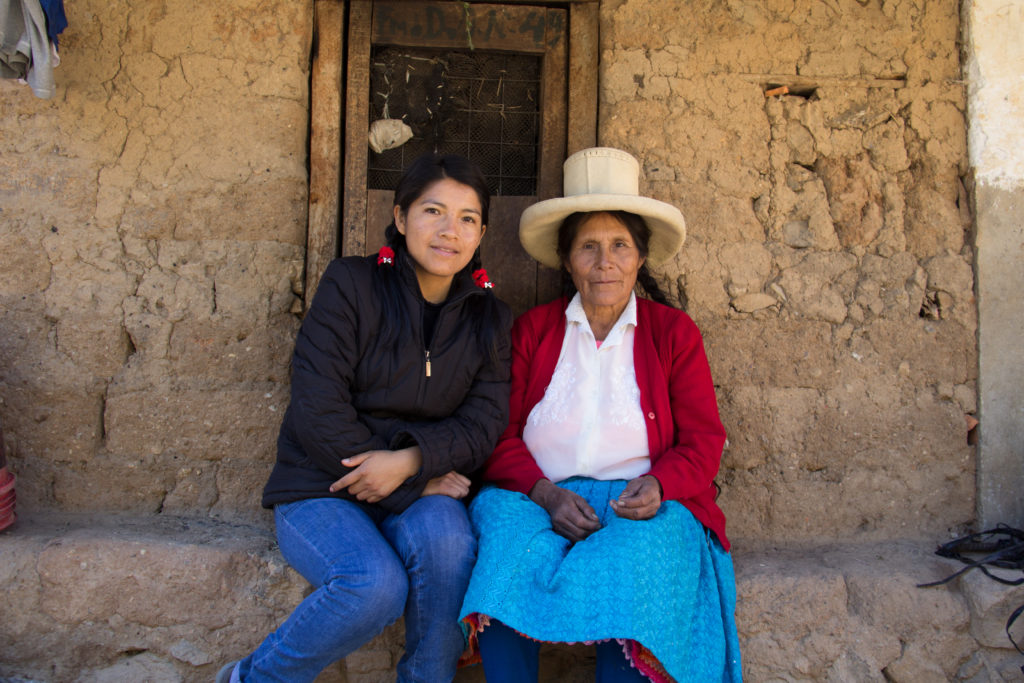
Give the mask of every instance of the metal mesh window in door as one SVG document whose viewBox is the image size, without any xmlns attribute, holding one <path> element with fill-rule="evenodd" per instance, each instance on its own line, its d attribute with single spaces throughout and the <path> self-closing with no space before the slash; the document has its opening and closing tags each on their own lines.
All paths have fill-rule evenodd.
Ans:
<svg viewBox="0 0 1024 683">
<path fill-rule="evenodd" d="M 540 57 L 477 51 L 456 52 L 377 46 L 370 58 L 370 120 L 399 119 L 412 129 L 412 138 L 397 147 L 379 152 L 369 151 L 367 177 L 368 189 L 393 190 L 405 167 L 423 152 L 459 153 L 474 161 L 484 170 L 493 195 L 535 195 L 540 122 Z"/>
</svg>

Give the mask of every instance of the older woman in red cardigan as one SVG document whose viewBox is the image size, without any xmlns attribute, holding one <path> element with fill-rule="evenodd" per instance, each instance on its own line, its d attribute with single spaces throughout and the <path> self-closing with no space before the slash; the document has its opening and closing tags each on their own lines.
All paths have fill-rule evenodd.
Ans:
<svg viewBox="0 0 1024 683">
<path fill-rule="evenodd" d="M 639 163 L 618 149 L 592 148 L 573 155 L 565 162 L 565 196 L 530 206 L 521 217 L 520 238 L 527 251 L 542 264 L 564 270 L 567 296 L 528 311 L 514 323 L 510 423 L 482 472 L 487 484 L 471 505 L 471 518 L 480 541 L 478 558 L 461 613 L 473 649 L 478 645 L 488 682 L 537 680 L 540 642 L 596 643 L 598 681 L 734 681 L 742 678 L 734 615 L 735 587 L 723 512 L 716 506 L 716 476 L 725 439 L 701 336 L 692 319 L 669 303 L 647 268 L 672 258 L 685 239 L 685 221 L 676 207 L 638 194 Z"/>
</svg>

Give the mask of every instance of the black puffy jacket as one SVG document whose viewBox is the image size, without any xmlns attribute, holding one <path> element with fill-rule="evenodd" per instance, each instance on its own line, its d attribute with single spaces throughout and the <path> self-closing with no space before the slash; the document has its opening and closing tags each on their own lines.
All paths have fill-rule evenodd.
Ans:
<svg viewBox="0 0 1024 683">
<path fill-rule="evenodd" d="M 464 271 L 457 276 L 437 318 L 429 350 L 424 346 L 423 319 L 424 304 L 410 260 L 401 250 L 393 266 L 376 264 L 376 256 L 339 258 L 328 266 L 297 337 L 292 366 L 291 399 L 279 433 L 277 461 L 263 492 L 263 507 L 314 497 L 352 498 L 347 491 L 331 493 L 328 486 L 352 469 L 341 464 L 341 459 L 371 450 L 404 448 L 416 444 L 422 450 L 422 469 L 378 504 L 389 512 L 400 512 L 417 499 L 429 480 L 453 470 L 467 475 L 476 470 L 490 454 L 508 419 L 508 410 L 511 312 L 499 301 L 501 318 L 496 327 L 498 360 L 482 352 L 469 324 L 462 324 L 470 297 L 489 295 Z M 374 281 L 383 267 L 398 268 L 410 325 L 393 349 L 380 343 L 381 305 Z M 428 354 L 432 373 L 426 374 Z"/>
</svg>

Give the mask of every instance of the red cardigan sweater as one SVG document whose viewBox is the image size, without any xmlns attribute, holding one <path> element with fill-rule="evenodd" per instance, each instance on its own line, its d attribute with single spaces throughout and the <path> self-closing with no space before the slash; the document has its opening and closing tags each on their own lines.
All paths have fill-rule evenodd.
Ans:
<svg viewBox="0 0 1024 683">
<path fill-rule="evenodd" d="M 642 409 L 645 413 L 652 473 L 663 487 L 664 499 L 680 501 L 707 528 L 713 531 L 725 549 L 730 548 L 725 533 L 725 518 L 717 503 L 713 480 L 718 471 L 726 435 L 719 416 L 711 375 L 699 330 L 687 313 L 638 297 L 637 302 L 637 325 L 634 337 L 634 362 Z M 563 298 L 530 310 L 517 319 L 512 330 L 513 351 L 511 381 L 510 421 L 483 470 L 484 478 L 504 488 L 527 494 L 543 475 L 521 437 L 531 410 L 542 399 L 555 369 L 565 333 L 567 299 Z"/>
</svg>

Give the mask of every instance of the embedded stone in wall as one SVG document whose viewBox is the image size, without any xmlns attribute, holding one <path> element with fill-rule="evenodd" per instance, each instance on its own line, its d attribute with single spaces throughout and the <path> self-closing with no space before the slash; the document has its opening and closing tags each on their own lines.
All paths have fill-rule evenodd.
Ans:
<svg viewBox="0 0 1024 683">
<path fill-rule="evenodd" d="M 185 680 L 175 669 L 169 661 L 148 653 L 144 653 L 122 659 L 113 665 L 102 669 L 81 672 L 76 679 L 82 683 L 120 683 L 124 681 L 158 681 L 162 683 L 179 683 Z"/>
<path fill-rule="evenodd" d="M 883 215 L 881 179 L 865 156 L 852 159 L 821 158 L 814 168 L 820 176 L 828 194 L 830 210 L 838 237 L 844 247 L 867 246 L 877 239 L 883 227 Z"/>
<path fill-rule="evenodd" d="M 773 295 L 757 292 L 755 293 L 743 294 L 731 300 L 731 306 L 737 311 L 741 313 L 752 313 L 775 305 L 779 302 Z"/>
<path fill-rule="evenodd" d="M 784 270 L 778 282 L 785 293 L 788 307 L 800 316 L 835 323 L 843 323 L 847 314 L 846 302 L 849 298 L 856 272 L 856 257 L 843 253 L 831 254 L 812 252 L 799 264 Z"/>
<path fill-rule="evenodd" d="M 719 260 L 728 272 L 727 288 L 730 296 L 737 297 L 747 294 L 759 292 L 764 288 L 771 272 L 772 262 L 771 254 L 762 244 L 754 242 L 727 244 L 722 247 L 718 255 Z"/>
<path fill-rule="evenodd" d="M 776 216 L 770 235 L 787 246 L 804 249 L 835 250 L 839 245 L 831 214 L 826 191 L 821 179 L 804 167 L 792 163 L 784 168 L 785 182 L 774 188 L 772 205 Z"/>
<path fill-rule="evenodd" d="M 959 581 L 967 600 L 971 615 L 970 630 L 972 636 L 982 644 L 988 647 L 1008 649 L 1012 647 L 1006 632 L 1006 625 L 1010 616 L 1024 601 L 1024 588 L 1007 585 L 996 581 L 976 569 L 966 573 Z M 1005 578 L 1010 578 L 1010 574 L 996 570 L 994 573 Z M 1013 630 L 1015 637 L 1020 632 L 1021 627 L 1015 623 Z M 952 565 L 949 573 L 961 569 L 963 565 Z"/>
</svg>

